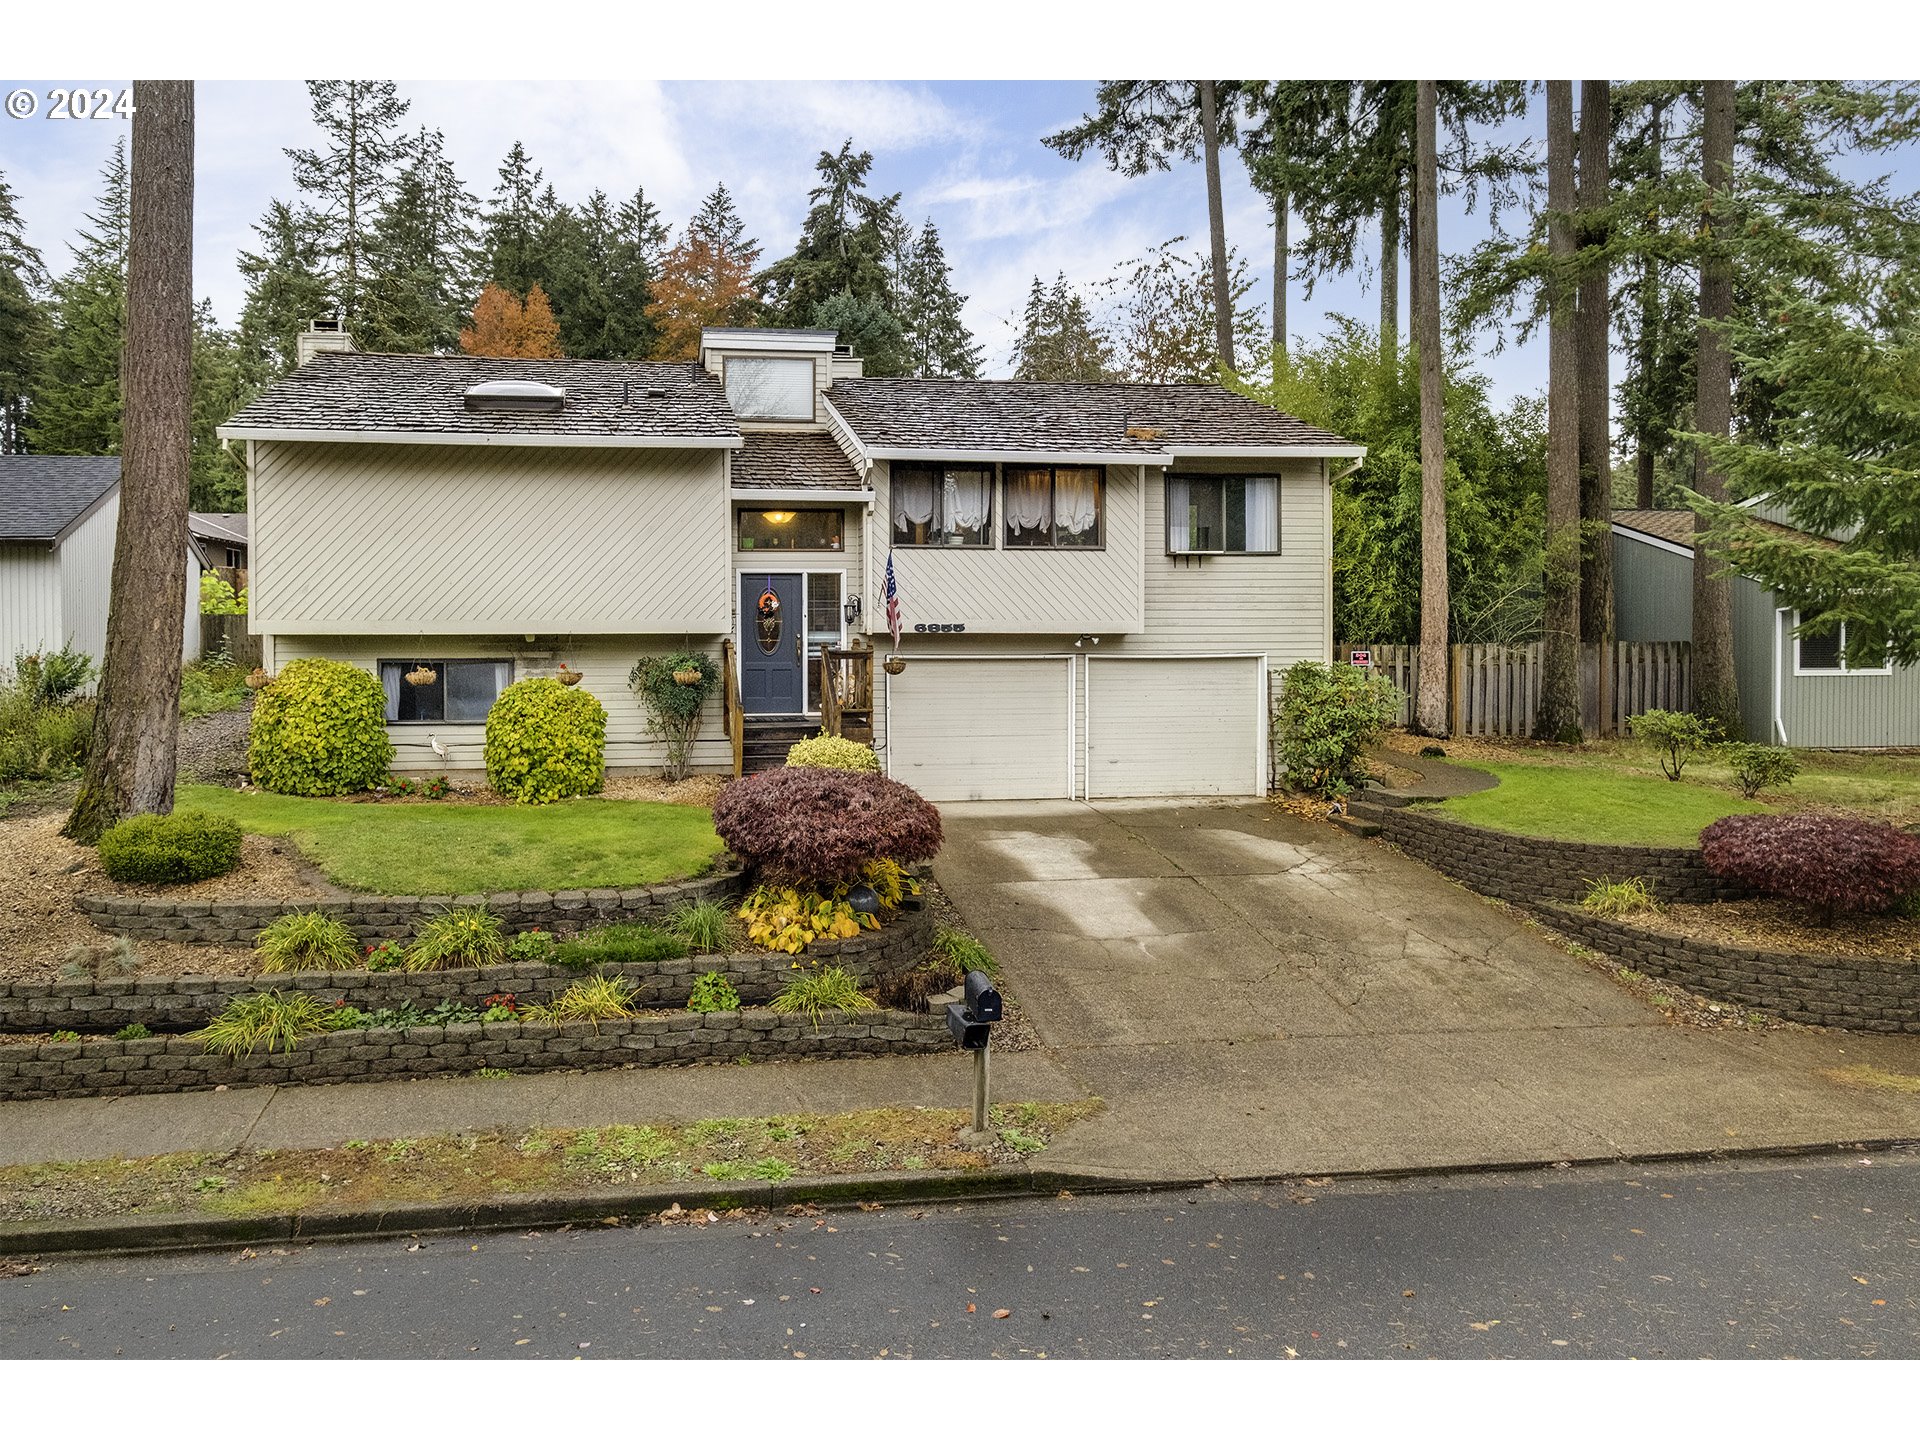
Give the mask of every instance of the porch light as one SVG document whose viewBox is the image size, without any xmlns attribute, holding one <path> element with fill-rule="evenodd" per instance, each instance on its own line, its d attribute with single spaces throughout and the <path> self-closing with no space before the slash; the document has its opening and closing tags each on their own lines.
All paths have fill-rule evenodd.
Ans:
<svg viewBox="0 0 1920 1440">
<path fill-rule="evenodd" d="M 843 614 L 847 624 L 852 625 L 857 621 L 861 613 L 862 607 L 860 596 L 855 595 L 848 598 L 843 607 Z"/>
</svg>

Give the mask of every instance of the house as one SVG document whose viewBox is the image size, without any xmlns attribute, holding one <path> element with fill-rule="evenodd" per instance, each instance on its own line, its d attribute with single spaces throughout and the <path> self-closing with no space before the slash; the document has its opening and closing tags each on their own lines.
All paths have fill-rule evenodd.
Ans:
<svg viewBox="0 0 1920 1440">
<path fill-rule="evenodd" d="M 871 379 L 831 331 L 709 329 L 696 362 L 674 364 L 357 354 L 337 335 L 220 430 L 246 446 L 253 543 L 250 620 L 271 671 L 304 654 L 350 660 L 384 678 L 399 769 L 481 765 L 485 710 L 505 683 L 569 666 L 608 707 L 608 765 L 653 766 L 662 756 L 625 681 L 638 656 L 684 647 L 731 649 L 748 759 L 828 723 L 870 734 L 889 774 L 940 800 L 1264 793 L 1270 674 L 1331 652 L 1330 477 L 1363 449 L 1219 387 Z M 731 769 L 736 757 L 716 703 L 695 754 L 703 769 Z M 894 674 L 872 662 L 893 653 L 886 586 L 890 561 L 902 630 Z M 421 688 L 402 681 L 423 660 L 437 678 Z"/>
<path fill-rule="evenodd" d="M 120 465 L 119 457 L 0 455 L 0 666 L 10 666 L 15 655 L 59 649 L 67 643 L 99 660 L 104 650 L 119 501 Z M 198 563 L 190 546 L 185 597 L 183 653 L 188 660 L 198 655 Z"/>
<path fill-rule="evenodd" d="M 1819 636 L 1796 636 L 1803 615 L 1753 579 L 1735 574 L 1732 580 L 1732 615 L 1736 674 L 1746 740 L 1815 749 L 1920 747 L 1920 672 L 1908 667 L 1852 668 L 1845 662 L 1843 631 Z M 1624 641 L 1691 641 L 1694 514 L 1687 510 L 1615 510 L 1612 515 L 1617 639 Z M 1761 499 L 1746 505 L 1762 523 L 1789 528 L 1785 512 Z"/>
<path fill-rule="evenodd" d="M 189 512 L 189 542 L 200 570 L 239 572 L 237 588 L 244 588 L 249 549 L 248 517 L 245 513 Z"/>
</svg>

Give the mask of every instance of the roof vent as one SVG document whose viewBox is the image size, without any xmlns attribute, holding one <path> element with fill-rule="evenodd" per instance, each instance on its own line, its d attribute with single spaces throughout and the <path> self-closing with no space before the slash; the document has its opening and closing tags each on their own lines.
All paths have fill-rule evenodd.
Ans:
<svg viewBox="0 0 1920 1440">
<path fill-rule="evenodd" d="M 647 398 L 657 400 L 666 398 L 666 389 L 658 387 L 653 387 L 646 391 Z"/>
<path fill-rule="evenodd" d="M 531 381 L 488 381 L 471 386 L 464 392 L 465 408 L 470 411 L 521 413 L 556 413 L 564 409 L 566 394 L 564 388 Z"/>
</svg>

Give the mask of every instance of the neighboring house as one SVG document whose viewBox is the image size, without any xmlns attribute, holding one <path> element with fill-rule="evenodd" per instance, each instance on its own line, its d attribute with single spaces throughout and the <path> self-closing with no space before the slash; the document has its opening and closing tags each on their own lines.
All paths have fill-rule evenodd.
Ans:
<svg viewBox="0 0 1920 1440">
<path fill-rule="evenodd" d="M 1758 742 L 1822 749 L 1920 747 L 1920 671 L 1899 666 L 1857 670 L 1846 665 L 1841 632 L 1795 637 L 1801 614 L 1754 580 L 1736 574 L 1732 580 L 1732 611 L 1736 672 L 1745 738 Z M 1613 518 L 1617 639 L 1624 641 L 1690 641 L 1692 633 L 1693 512 L 1685 510 L 1615 510 Z M 1762 501 L 1747 505 L 1762 522 L 1786 528 L 1784 514 Z"/>
<path fill-rule="evenodd" d="M 247 515 L 243 513 L 189 512 L 189 542 L 201 570 L 239 571 L 242 589 L 248 562 L 249 536 Z"/>
<path fill-rule="evenodd" d="M 346 659 L 383 677 L 399 769 L 479 766 L 486 708 L 505 683 L 570 665 L 609 708 L 608 765 L 651 766 L 663 757 L 625 680 L 639 655 L 733 641 L 747 729 L 783 740 L 819 726 L 822 650 L 890 651 L 885 580 L 891 557 L 902 619 L 901 674 L 873 670 L 872 732 L 889 773 L 939 800 L 1264 792 L 1269 676 L 1282 666 L 1331 654 L 1330 477 L 1363 449 L 1218 387 L 868 379 L 830 331 L 708 330 L 697 364 L 370 355 L 323 349 L 220 429 L 247 446 L 253 543 L 250 620 L 271 671 L 304 654 Z M 732 753 L 715 705 L 695 754 L 702 769 L 730 768 Z M 421 660 L 437 675 L 423 688 L 402 679 Z"/>
<path fill-rule="evenodd" d="M 119 457 L 0 455 L 0 667 L 10 667 L 16 654 L 56 650 L 68 643 L 99 660 L 104 650 L 119 501 Z M 188 563 L 183 653 L 189 660 L 198 654 L 198 571 L 191 552 Z"/>
</svg>

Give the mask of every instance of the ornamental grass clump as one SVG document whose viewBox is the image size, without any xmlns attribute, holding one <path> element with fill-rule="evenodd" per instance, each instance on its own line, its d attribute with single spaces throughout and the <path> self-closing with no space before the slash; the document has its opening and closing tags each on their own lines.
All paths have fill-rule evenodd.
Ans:
<svg viewBox="0 0 1920 1440">
<path fill-rule="evenodd" d="M 380 680 L 370 672 L 346 663 L 307 657 L 288 663 L 272 682 L 258 692 L 250 724 L 248 767 L 254 783 L 274 793 L 309 796 L 336 795 L 367 790 L 388 773 L 395 753 L 386 732 L 386 695 Z"/>
<path fill-rule="evenodd" d="M 769 1006 L 776 1013 L 806 1015 L 818 1030 L 821 1016 L 829 1012 L 850 1013 L 878 1008 L 876 1002 L 861 992 L 854 976 L 837 965 L 796 973 Z"/>
<path fill-rule="evenodd" d="M 681 902 L 666 917 L 665 929 L 692 950 L 701 953 L 713 953 L 726 947 L 733 934 L 732 921 L 726 908 L 712 899 L 694 902 Z"/>
<path fill-rule="evenodd" d="M 340 970 L 357 968 L 363 964 L 363 952 L 353 932 L 337 918 L 317 910 L 287 912 L 269 923 L 256 938 L 255 947 L 262 972 L 271 973 L 301 970 Z"/>
<path fill-rule="evenodd" d="M 501 920 L 483 906 L 452 907 L 430 917 L 420 925 L 407 952 L 406 970 L 423 971 L 486 966 L 499 963 L 506 958 L 507 945 Z"/>
<path fill-rule="evenodd" d="M 1896 908 L 1920 890 L 1920 838 L 1888 825 L 1848 817 L 1804 814 L 1798 815 L 1733 815 L 1714 822 L 1701 833 L 1701 853 L 1713 874 L 1739 882 L 1763 893 L 1799 902 L 1811 908 L 1824 925 L 1843 914 L 1881 913 Z"/>
<path fill-rule="evenodd" d="M 1611 919 L 1660 909 L 1650 882 L 1642 876 L 1619 881 L 1600 879 L 1588 881 L 1588 891 L 1581 901 L 1582 909 Z"/>
<path fill-rule="evenodd" d="M 639 1013 L 636 985 L 620 977 L 592 976 L 575 982 L 562 991 L 548 1004 L 530 1008 L 526 1013 L 526 1020 L 556 1025 L 585 1020 L 597 1026 L 600 1021 L 632 1018 Z"/>
<path fill-rule="evenodd" d="M 1283 677 L 1275 727 L 1287 781 L 1294 789 L 1329 799 L 1347 793 L 1358 774 L 1360 751 L 1394 720 L 1399 708 L 1399 693 L 1392 683 L 1357 667 L 1301 661 L 1288 668 Z"/>
<path fill-rule="evenodd" d="M 238 1057 L 259 1049 L 292 1051 L 299 1039 L 327 1032 L 337 1027 L 337 1008 L 312 995 L 269 990 L 236 997 L 204 1028 L 191 1036 L 202 1041 L 205 1052 Z"/>
<path fill-rule="evenodd" d="M 230 873 L 241 863 L 242 831 L 233 821 L 191 809 L 165 815 L 147 814 L 133 816 L 108 828 L 96 843 L 100 864 L 108 876 L 122 882 L 158 885 L 186 884 Z"/>
<path fill-rule="evenodd" d="M 484 754 L 489 783 L 495 791 L 521 803 L 538 804 L 599 792 L 604 786 L 605 707 L 589 691 L 549 678 L 532 678 L 509 685 L 489 709 L 485 724 Z"/>
<path fill-rule="evenodd" d="M 721 839 L 765 880 L 802 887 L 857 883 L 869 862 L 883 859 L 906 862 L 931 860 L 943 840 L 939 811 L 910 787 L 878 775 L 808 767 L 767 770 L 732 781 L 721 790 L 713 806 L 713 823 Z"/>
</svg>

